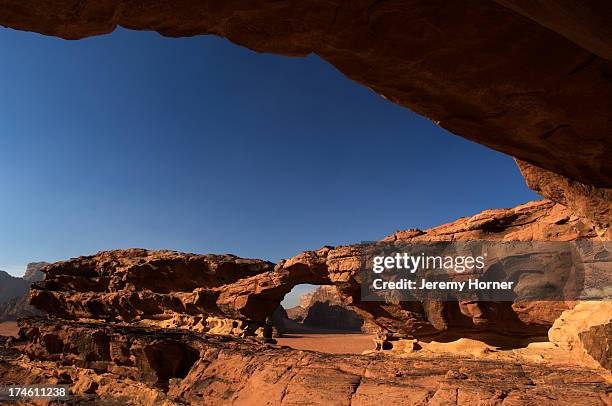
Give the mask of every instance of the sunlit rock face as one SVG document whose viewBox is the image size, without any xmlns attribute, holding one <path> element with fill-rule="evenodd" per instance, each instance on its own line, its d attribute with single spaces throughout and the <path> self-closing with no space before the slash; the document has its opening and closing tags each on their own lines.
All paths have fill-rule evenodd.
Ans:
<svg viewBox="0 0 612 406">
<path fill-rule="evenodd" d="M 231 255 L 200 255 L 180 253 L 169 251 L 151 251 L 139 249 L 104 252 L 95 255 L 52 264 L 43 269 L 46 279 L 32 285 L 30 292 L 30 301 L 32 305 L 54 316 L 66 319 L 86 319 L 167 327 L 178 327 L 236 335 L 265 335 L 259 325 L 251 323 L 244 317 L 239 320 L 233 320 L 233 308 L 228 309 L 222 298 L 229 286 L 251 276 L 272 271 L 275 264 L 261 260 L 242 259 Z"/>
<path fill-rule="evenodd" d="M 490 331 L 507 335 L 545 335 L 552 323 L 564 310 L 573 307 L 574 303 L 562 301 L 550 302 L 442 302 L 434 300 L 415 302 L 361 302 L 360 278 L 361 256 L 360 246 L 341 246 L 302 254 L 288 260 L 283 264 L 283 269 L 290 273 L 293 268 L 310 267 L 317 270 L 325 266 L 330 280 L 335 285 L 346 304 L 350 304 L 366 321 L 379 328 L 379 333 L 391 337 L 431 337 L 443 333 L 456 332 L 466 337 L 481 331 Z M 384 240 L 390 242 L 419 243 L 437 241 L 467 241 L 482 240 L 505 241 L 568 241 L 578 239 L 598 239 L 594 230 L 563 206 L 547 200 L 543 200 L 507 209 L 487 210 L 476 215 L 426 230 L 412 230 L 400 231 Z"/>
<path fill-rule="evenodd" d="M 507 399 L 522 403 L 555 401 L 560 404 L 606 404 L 606 375 L 609 371 L 609 306 L 597 308 L 571 302 L 442 302 L 433 300 L 417 302 L 364 302 L 360 300 L 360 244 L 307 251 L 276 265 L 259 259 L 244 259 L 229 255 L 203 255 L 137 249 L 106 252 L 52 264 L 42 269 L 46 277 L 30 289 L 31 303 L 52 317 L 21 319 L 18 339 L 0 340 L 0 378 L 4 384 L 64 383 L 80 400 L 128 399 L 134 404 L 178 404 L 206 400 L 211 404 L 294 404 L 307 399 L 314 404 L 378 404 L 382 401 L 417 404 L 425 402 L 451 404 L 498 403 Z M 324 291 L 336 291 L 338 301 L 351 309 L 377 330 L 377 351 L 368 355 L 333 355 L 275 347 L 269 322 L 285 295 L 297 284 L 329 285 Z M 401 231 L 387 238 L 387 242 L 411 242 L 486 239 L 500 241 L 599 239 L 595 231 L 560 204 L 545 200 L 508 209 L 490 210 L 431 229 Z M 492 337 L 528 342 L 549 332 L 551 342 L 544 346 L 502 351 L 487 340 Z"/>
<path fill-rule="evenodd" d="M 332 285 L 342 306 L 348 306 L 381 334 L 397 338 L 434 336 L 442 333 L 455 332 L 466 337 L 482 330 L 517 336 L 544 335 L 561 312 L 573 306 L 574 302 L 444 302 L 427 299 L 409 302 L 361 302 L 360 275 L 363 253 L 361 245 L 322 248 L 316 251 L 306 251 L 277 265 L 258 259 L 244 259 L 229 255 L 196 255 L 168 251 L 124 250 L 107 252 L 57 263 L 44 268 L 45 280 L 34 284 L 30 292 L 31 304 L 52 315 L 67 319 L 89 319 L 146 326 L 175 327 L 242 336 L 270 337 L 268 321 L 286 294 L 298 284 Z M 514 241 L 595 239 L 598 234 L 561 205 L 543 200 L 508 209 L 490 210 L 427 230 L 410 230 L 388 237 L 386 241 L 414 242 L 487 240 Z"/>
<path fill-rule="evenodd" d="M 601 366 L 612 371 L 612 301 L 586 301 L 578 304 L 572 309 L 563 312 L 553 325 L 548 334 L 550 341 L 570 352 L 576 360 L 592 366 Z"/>
<path fill-rule="evenodd" d="M 331 405 L 428 404 L 461 405 L 508 403 L 512 404 L 607 405 L 609 385 L 605 378 L 592 369 L 577 365 L 542 362 L 532 363 L 522 359 L 486 359 L 464 354 L 399 357 L 348 354 L 336 355 L 282 348 L 253 340 L 173 330 L 47 319 L 22 320 L 20 338 L 7 344 L 0 336 L 0 379 L 3 384 L 17 385 L 34 384 L 61 384 L 70 386 L 72 402 L 87 404 L 173 405 L 194 404 L 221 405 L 296 405 L 300 404 Z"/>
<path fill-rule="evenodd" d="M 391 100 L 427 117 L 452 132 L 573 180 L 595 187 L 612 187 L 612 176 L 610 112 L 612 108 L 612 64 L 610 60 L 610 18 L 612 5 L 602 2 L 586 9 L 579 0 L 545 0 L 534 2 L 507 0 L 492 1 L 400 0 L 379 2 L 365 1 L 291 1 L 275 2 L 256 0 L 233 2 L 185 0 L 181 1 L 64 0 L 49 2 L 2 0 L 0 4 L 0 25 L 73 39 L 112 32 L 118 25 L 132 29 L 157 31 L 166 36 L 220 35 L 257 51 L 299 56 L 315 53 L 331 63 L 347 76 Z"/>
</svg>

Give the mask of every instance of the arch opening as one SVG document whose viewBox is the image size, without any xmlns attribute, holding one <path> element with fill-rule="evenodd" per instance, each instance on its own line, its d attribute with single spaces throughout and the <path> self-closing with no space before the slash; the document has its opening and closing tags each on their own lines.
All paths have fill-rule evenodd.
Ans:
<svg viewBox="0 0 612 406">
<path fill-rule="evenodd" d="M 273 326 L 275 338 L 279 344 L 302 350 L 310 350 L 329 353 L 354 353 L 358 354 L 373 349 L 375 334 L 362 317 L 342 302 L 341 298 L 333 284 L 314 285 L 310 284 L 299 284 L 294 286 L 274 312 L 270 320 Z"/>
</svg>

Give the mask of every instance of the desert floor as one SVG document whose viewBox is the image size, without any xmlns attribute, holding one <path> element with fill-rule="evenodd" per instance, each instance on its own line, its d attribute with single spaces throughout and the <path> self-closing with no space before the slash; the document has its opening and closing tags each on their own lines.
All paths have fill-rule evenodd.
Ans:
<svg viewBox="0 0 612 406">
<path fill-rule="evenodd" d="M 0 322 L 0 336 L 16 336 L 18 332 L 19 329 L 16 322 L 14 321 L 10 321 L 6 322 Z"/>
<path fill-rule="evenodd" d="M 304 350 L 312 350 L 326 353 L 341 354 L 360 354 L 364 351 L 374 349 L 374 335 L 359 333 L 339 333 L 323 334 L 298 333 L 294 334 L 284 334 L 284 336 L 276 339 L 279 345 L 288 346 L 295 349 Z"/>
<path fill-rule="evenodd" d="M 294 334 L 286 334 L 281 338 L 277 338 L 278 344 L 301 350 L 310 350 L 335 354 L 360 354 L 364 351 L 374 349 L 374 335 L 359 333 L 315 333 L 296 333 Z M 11 321 L 0 323 L 0 335 L 5 336 L 16 336 L 19 329 L 16 322 Z"/>
</svg>

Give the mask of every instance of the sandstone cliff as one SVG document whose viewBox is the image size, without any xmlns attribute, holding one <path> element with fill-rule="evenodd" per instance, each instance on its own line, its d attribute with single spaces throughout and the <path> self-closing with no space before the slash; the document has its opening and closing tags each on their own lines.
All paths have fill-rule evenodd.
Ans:
<svg viewBox="0 0 612 406">
<path fill-rule="evenodd" d="M 31 283 L 40 281 L 44 279 L 44 274 L 41 270 L 46 266 L 50 264 L 46 262 L 34 262 L 27 264 L 25 273 L 23 279 Z"/>
</svg>

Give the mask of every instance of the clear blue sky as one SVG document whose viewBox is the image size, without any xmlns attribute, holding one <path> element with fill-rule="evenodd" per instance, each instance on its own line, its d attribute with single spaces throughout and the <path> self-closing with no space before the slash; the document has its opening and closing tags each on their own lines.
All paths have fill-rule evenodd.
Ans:
<svg viewBox="0 0 612 406">
<path fill-rule="evenodd" d="M 139 247 L 197 252 L 230 253 L 275 261 L 308 249 L 382 238 L 398 229 L 430 227 L 489 208 L 508 207 L 538 198 L 525 185 L 511 158 L 449 134 L 428 121 L 354 83 L 317 57 L 291 58 L 258 54 L 215 37 L 168 39 L 153 33 L 119 31 L 111 35 L 72 42 L 1 28 L 0 105 L 0 268 L 20 276 L 27 261 L 54 261 L 116 248 Z"/>
</svg>

